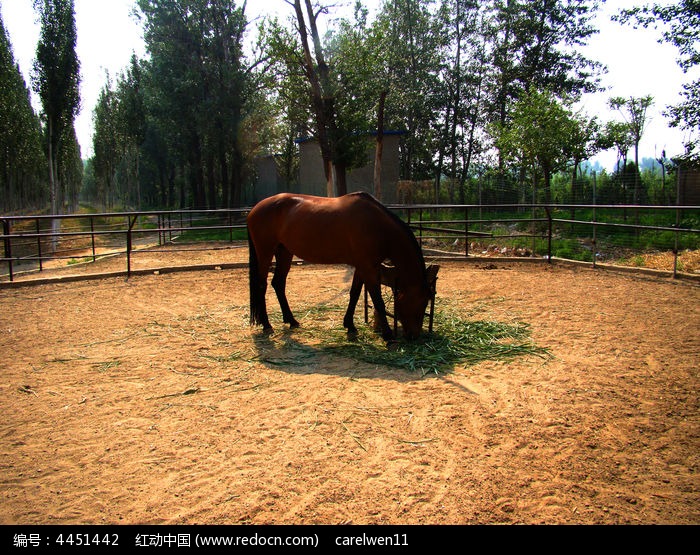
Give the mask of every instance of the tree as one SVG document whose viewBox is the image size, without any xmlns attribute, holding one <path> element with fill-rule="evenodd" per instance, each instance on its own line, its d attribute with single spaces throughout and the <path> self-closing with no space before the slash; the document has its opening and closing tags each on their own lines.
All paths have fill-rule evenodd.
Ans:
<svg viewBox="0 0 700 555">
<path fill-rule="evenodd" d="M 531 169 L 533 177 L 533 198 L 537 197 L 534 188 L 538 171 L 542 174 L 544 182 L 545 203 L 551 203 L 551 180 L 554 173 L 565 168 L 569 161 L 569 151 L 570 138 L 578 127 L 579 123 L 568 109 L 559 102 L 551 92 L 541 92 L 533 88 L 514 105 L 511 121 L 508 125 L 496 129 L 497 137 L 496 144 L 506 159 L 520 160 L 524 167 Z"/>
<path fill-rule="evenodd" d="M 67 178 L 76 174 L 67 166 L 75 162 L 75 145 L 67 144 L 76 139 L 73 127 L 75 117 L 79 110 L 80 100 L 79 87 L 80 79 L 78 58 L 75 50 L 77 38 L 74 9 L 74 0 L 35 0 L 35 8 L 39 13 L 41 29 L 34 68 L 33 85 L 42 102 L 42 117 L 45 127 L 48 158 L 51 214 L 58 214 L 62 206 L 64 193 L 68 184 L 61 181 L 61 177 Z M 54 231 L 57 231 L 58 220 L 54 220 Z M 62 158 L 60 154 L 65 154 L 67 158 Z"/>
<path fill-rule="evenodd" d="M 581 55 L 578 47 L 586 43 L 597 31 L 590 23 L 599 6 L 599 1 L 585 2 L 578 0 L 533 0 L 529 2 L 520 2 L 516 0 L 492 0 L 488 24 L 482 27 L 488 31 L 491 69 L 487 76 L 485 100 L 489 124 L 496 124 L 493 128 L 504 128 L 507 124 L 515 105 L 532 87 L 548 91 L 557 98 L 576 100 L 582 93 L 600 91 L 599 80 L 600 64 Z M 505 186 L 504 163 L 499 152 L 499 179 L 501 187 Z"/>
<path fill-rule="evenodd" d="M 93 149 L 94 153 L 91 164 L 96 186 L 95 191 L 105 209 L 113 209 L 116 195 L 116 170 L 119 162 L 117 104 L 116 94 L 112 88 L 109 77 L 107 83 L 101 91 L 93 115 L 94 132 L 93 137 Z"/>
<path fill-rule="evenodd" d="M 496 120 L 504 124 L 510 106 L 534 86 L 541 90 L 548 90 L 558 97 L 576 99 L 583 93 L 599 91 L 599 75 L 602 64 L 586 58 L 579 52 L 578 47 L 585 44 L 597 31 L 590 23 L 599 6 L 599 1 L 585 2 L 578 0 L 534 0 L 527 2 L 518 2 L 514 0 L 496 0 L 493 4 L 492 26 L 493 32 L 493 62 L 495 78 L 492 100 Z"/>
<path fill-rule="evenodd" d="M 449 175 L 449 195 L 451 203 L 455 201 L 455 188 L 459 189 L 460 203 L 465 201 L 465 184 L 472 160 L 482 149 L 477 138 L 477 126 L 483 123 L 483 97 L 488 66 L 486 55 L 486 44 L 488 40 L 487 18 L 479 3 L 473 0 L 443 0 L 439 16 L 446 31 L 445 36 L 448 41 L 444 46 L 445 61 L 442 80 L 445 84 L 444 130 L 441 138 L 438 156 L 435 201 L 440 201 L 439 186 L 443 174 Z M 443 168 L 443 158 L 449 159 L 449 167 Z"/>
<path fill-rule="evenodd" d="M 406 131 L 401 147 L 401 174 L 404 179 L 422 179 L 434 177 L 436 173 L 435 153 L 439 144 L 439 115 L 444 112 L 444 89 L 439 77 L 444 65 L 442 54 L 446 45 L 446 38 L 439 18 L 429 10 L 431 2 L 425 0 L 395 0 L 384 3 L 374 23 L 376 42 L 383 70 L 380 75 L 385 76 L 389 92 L 385 109 L 387 127 Z"/>
<path fill-rule="evenodd" d="M 659 42 L 667 41 L 677 47 L 679 51 L 678 64 L 685 73 L 700 64 L 700 0 L 681 0 L 671 5 L 654 4 L 623 10 L 614 18 L 623 23 L 633 21 L 646 28 L 652 25 L 663 24 L 668 26 Z M 671 118 L 670 125 L 681 129 L 690 133 L 685 149 L 689 158 L 700 158 L 700 153 L 694 153 L 700 142 L 700 78 L 682 86 L 683 101 L 675 106 L 669 106 L 665 114 Z"/>
<path fill-rule="evenodd" d="M 345 171 L 346 165 L 339 159 L 338 144 L 339 137 L 335 102 L 335 92 L 331 78 L 330 71 L 318 29 L 318 17 L 327 11 L 324 7 L 314 9 L 310 0 L 304 0 L 304 9 L 300 0 L 284 0 L 293 7 L 302 50 L 302 62 L 304 74 L 308 80 L 312 107 L 315 120 L 315 129 L 321 151 L 326 179 L 328 196 L 343 195 L 347 192 Z"/>
<path fill-rule="evenodd" d="M 392 95 L 381 56 L 382 49 L 379 42 L 384 37 L 377 29 L 366 25 L 366 10 L 357 3 L 354 20 L 341 20 L 337 28 L 320 37 L 319 18 L 330 13 L 325 7 L 298 0 L 287 3 L 294 8 L 293 33 L 281 26 L 277 20 L 269 21 L 265 29 L 268 55 L 273 62 L 273 73 L 277 80 L 274 87 L 280 117 L 286 121 L 286 131 L 301 136 L 314 136 L 319 142 L 328 196 L 347 192 L 346 171 L 366 163 L 367 133 L 377 128 L 381 98 Z"/>
<path fill-rule="evenodd" d="M 144 36 L 150 60 L 140 68 L 139 91 L 143 99 L 147 125 L 144 129 L 139 118 L 137 140 L 143 137 L 144 147 L 150 159 L 145 164 L 160 175 L 158 182 L 167 182 L 165 195 L 171 203 L 177 195 L 179 206 L 216 207 L 221 203 L 227 206 L 240 202 L 245 163 L 241 147 L 242 129 L 250 68 L 245 66 L 241 43 L 247 23 L 243 7 L 236 7 L 234 0 L 137 0 L 144 23 Z M 170 192 L 174 182 L 180 183 L 179 190 Z"/>
<path fill-rule="evenodd" d="M 601 134 L 599 121 L 594 117 L 589 118 L 581 114 L 573 114 L 570 128 L 570 132 L 564 144 L 566 153 L 572 166 L 571 185 L 571 201 L 573 205 L 578 202 L 577 174 L 580 164 L 588 159 L 600 150 L 600 138 Z M 572 220 L 574 211 L 572 208 Z"/>
<path fill-rule="evenodd" d="M 15 62 L 11 44 L 0 14 L 0 209 L 6 212 L 31 207 L 41 208 L 47 198 L 46 180 L 45 176 L 46 160 L 41 147 L 41 129 L 39 120 L 31 105 L 28 89 L 20 71 Z"/>
<path fill-rule="evenodd" d="M 129 68 L 117 84 L 116 95 L 117 103 L 115 117 L 119 131 L 117 136 L 120 143 L 121 156 L 125 163 L 126 185 L 127 195 L 139 211 L 142 207 L 142 202 L 139 171 L 140 165 L 140 148 L 145 139 L 146 125 L 145 103 L 143 94 L 142 75 L 142 66 L 134 53 L 131 58 Z"/>
<path fill-rule="evenodd" d="M 629 131 L 630 137 L 635 150 L 634 157 L 635 168 L 639 166 L 638 153 L 639 155 L 639 144 L 643 135 L 647 120 L 646 114 L 648 109 L 653 103 L 653 99 L 650 95 L 638 98 L 632 97 L 626 99 L 623 97 L 614 97 L 609 100 L 610 107 L 617 110 L 622 114 Z M 634 194 L 633 201 L 636 205 L 639 201 L 639 191 L 640 187 L 638 170 L 635 175 Z"/>
<path fill-rule="evenodd" d="M 345 19 L 340 21 L 338 30 L 328 33 L 329 62 L 334 71 L 336 82 L 341 85 L 336 90 L 337 125 L 339 134 L 338 155 L 347 169 L 362 166 L 367 162 L 367 134 L 374 133 L 376 137 L 375 145 L 373 186 L 375 196 L 380 200 L 383 194 L 381 179 L 384 134 L 386 126 L 386 113 L 387 97 L 396 92 L 389 79 L 380 44 L 383 38 L 378 26 L 367 26 L 367 10 L 357 1 L 353 20 Z"/>
<path fill-rule="evenodd" d="M 629 127 L 626 123 L 617 121 L 608 121 L 605 125 L 599 140 L 599 145 L 602 150 L 607 150 L 615 147 L 617 155 L 616 168 L 620 170 L 620 161 L 624 162 L 622 166 L 626 165 L 629 151 L 633 144 L 633 141 Z"/>
</svg>

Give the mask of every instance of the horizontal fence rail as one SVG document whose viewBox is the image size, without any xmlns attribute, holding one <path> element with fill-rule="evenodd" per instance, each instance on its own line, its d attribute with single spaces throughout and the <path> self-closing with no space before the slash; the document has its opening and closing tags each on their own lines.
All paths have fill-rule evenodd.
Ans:
<svg viewBox="0 0 700 555">
<path fill-rule="evenodd" d="M 478 205 L 397 205 L 388 206 L 407 222 L 424 251 L 453 256 L 476 258 L 494 253 L 549 260 L 556 258 L 581 260 L 594 265 L 622 252 L 630 256 L 649 251 L 667 251 L 673 254 L 673 276 L 678 274 L 678 253 L 685 249 L 700 249 L 700 206 L 587 205 L 524 205 L 520 204 Z M 177 242 L 179 250 L 214 250 L 210 243 L 242 241 L 247 237 L 245 219 L 250 208 L 214 210 L 182 210 L 61 215 L 1 216 L 3 255 L 1 260 L 8 272 L 1 278 L 13 281 L 17 272 L 42 271 L 47 261 L 94 261 L 105 256 L 124 255 L 127 276 L 131 276 L 133 255 L 144 248 L 156 253 L 158 248 Z"/>
</svg>

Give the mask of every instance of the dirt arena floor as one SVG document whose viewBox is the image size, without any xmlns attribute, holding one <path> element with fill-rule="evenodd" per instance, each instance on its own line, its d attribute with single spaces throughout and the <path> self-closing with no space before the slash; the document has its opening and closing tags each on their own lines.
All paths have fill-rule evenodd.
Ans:
<svg viewBox="0 0 700 555">
<path fill-rule="evenodd" d="M 550 350 L 551 358 L 532 356 L 453 367 L 438 375 L 378 366 L 313 351 L 313 335 L 342 327 L 342 312 L 313 312 L 318 303 L 346 303 L 350 275 L 345 267 L 297 266 L 289 273 L 289 298 L 303 329 L 290 331 L 279 325 L 279 308 L 271 295 L 268 306 L 277 330 L 271 338 L 248 326 L 247 270 L 235 267 L 62 282 L 0 288 L 0 356 L 3 417 L 0 426 L 0 524 L 198 523 L 203 524 L 480 524 L 485 523 L 700 524 L 699 432 L 700 283 L 558 265 L 501 262 L 467 263 L 442 261 L 438 284 L 438 306 L 448 306 L 469 319 L 529 324 L 533 342 Z M 246 259 L 242 248 L 223 252 L 184 254 L 187 263 L 235 262 Z M 141 268 L 159 262 L 157 254 L 138 253 L 135 262 Z M 289 344 L 307 344 L 302 357 L 290 358 Z M 105 272 L 124 263 L 116 259 L 102 263 Z M 87 272 L 77 266 L 62 273 Z"/>
</svg>

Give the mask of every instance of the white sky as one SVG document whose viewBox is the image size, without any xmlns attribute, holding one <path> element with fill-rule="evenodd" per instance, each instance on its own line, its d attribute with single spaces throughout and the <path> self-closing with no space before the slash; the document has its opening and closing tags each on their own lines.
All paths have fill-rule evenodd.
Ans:
<svg viewBox="0 0 700 555">
<path fill-rule="evenodd" d="M 602 85 L 609 87 L 607 92 L 585 99 L 582 109 L 590 116 L 597 115 L 602 121 L 621 118 L 606 107 L 611 96 L 637 97 L 652 95 L 655 100 L 649 115 L 649 122 L 640 147 L 640 157 L 659 157 L 663 148 L 669 157 L 682 153 L 683 133 L 667 127 L 667 121 L 661 113 L 667 105 L 678 103 L 682 84 L 698 77 L 697 73 L 684 75 L 676 63 L 677 50 L 671 45 L 657 43 L 661 30 L 638 30 L 609 21 L 609 17 L 620 9 L 647 3 L 647 0 L 608 0 L 600 13 L 597 26 L 602 31 L 592 39 L 585 52 L 588 57 L 603 63 L 609 68 Z M 107 72 L 113 78 L 127 68 L 132 52 L 143 58 L 145 51 L 139 27 L 131 14 L 134 0 L 75 0 L 76 20 L 78 36 L 77 50 L 81 65 L 81 111 L 76 120 L 76 130 L 84 159 L 92 153 L 92 114 L 100 92 L 106 81 Z M 0 0 L 3 20 L 10 37 L 15 58 L 28 84 L 39 37 L 39 27 L 32 6 L 33 0 Z M 276 11 L 286 19 L 291 9 L 284 0 L 249 0 L 247 4 L 248 19 L 269 11 Z M 605 167 L 612 170 L 615 160 L 615 151 L 610 151 L 595 157 Z M 373 0 L 366 0 L 365 4 L 370 5 Z M 339 2 L 349 6 L 353 2 Z"/>
</svg>

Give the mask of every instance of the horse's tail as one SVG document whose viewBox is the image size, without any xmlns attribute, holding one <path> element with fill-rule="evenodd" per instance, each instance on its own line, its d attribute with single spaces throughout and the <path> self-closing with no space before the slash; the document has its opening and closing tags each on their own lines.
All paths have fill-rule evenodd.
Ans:
<svg viewBox="0 0 700 555">
<path fill-rule="evenodd" d="M 256 325 L 261 323 L 260 279 L 258 258 L 251 236 L 249 228 L 248 230 L 249 262 L 249 276 L 250 298 L 250 325 Z"/>
</svg>

